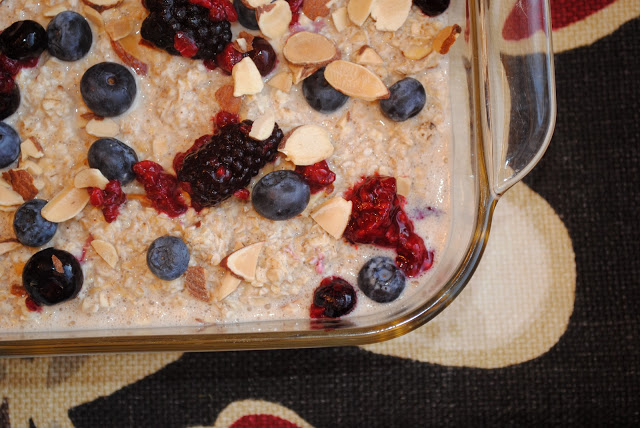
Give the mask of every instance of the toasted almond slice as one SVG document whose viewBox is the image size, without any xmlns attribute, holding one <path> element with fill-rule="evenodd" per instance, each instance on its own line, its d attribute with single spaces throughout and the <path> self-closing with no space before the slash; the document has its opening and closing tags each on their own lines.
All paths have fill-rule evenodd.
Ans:
<svg viewBox="0 0 640 428">
<path fill-rule="evenodd" d="M 7 253 L 16 249 L 20 247 L 21 244 L 16 240 L 12 239 L 11 240 L 7 240 L 3 241 L 0 242 L 0 255 Z"/>
<path fill-rule="evenodd" d="M 74 187 L 82 189 L 82 188 L 95 187 L 104 190 L 109 181 L 101 172 L 99 169 L 89 168 L 81 171 L 77 173 L 74 179 Z"/>
<path fill-rule="evenodd" d="M 412 4 L 412 0 L 375 0 L 372 7 L 371 12 L 372 18 L 376 20 L 376 29 L 379 31 L 396 31 L 404 24 L 408 17 Z"/>
<path fill-rule="evenodd" d="M 363 45 L 354 55 L 355 62 L 359 64 L 372 65 L 378 65 L 384 62 L 378 53 L 374 49 L 367 45 Z"/>
<path fill-rule="evenodd" d="M 234 86 L 227 84 L 219 88 L 215 93 L 215 98 L 219 105 L 221 109 L 230 113 L 237 114 L 240 112 L 242 105 L 242 98 L 234 96 Z"/>
<path fill-rule="evenodd" d="M 117 19 L 112 19 L 105 23 L 105 30 L 109 36 L 113 41 L 122 39 L 130 34 L 134 31 L 135 24 L 133 20 L 126 17 L 120 17 Z"/>
<path fill-rule="evenodd" d="M 89 201 L 89 193 L 84 189 L 79 189 L 72 186 L 64 189 L 59 193 L 44 206 L 41 211 L 42 217 L 49 221 L 56 223 L 61 223 L 74 217 L 83 210 Z"/>
<path fill-rule="evenodd" d="M 283 49 L 283 55 L 290 63 L 300 65 L 317 65 L 320 67 L 337 58 L 338 52 L 334 44 L 327 38 L 320 34 L 303 31 L 295 34 L 288 38 Z"/>
<path fill-rule="evenodd" d="M 300 166 L 311 165 L 326 159 L 333 154 L 334 148 L 331 142 L 329 135 L 325 129 L 317 125 L 303 125 L 293 130 L 281 144 L 278 150 L 286 155 L 287 159 L 295 164 Z"/>
<path fill-rule="evenodd" d="M 422 45 L 415 45 L 411 44 L 402 48 L 402 52 L 404 56 L 408 59 L 415 60 L 420 60 L 424 58 L 432 52 L 433 50 L 432 46 Z"/>
<path fill-rule="evenodd" d="M 342 7 L 335 10 L 332 14 L 333 22 L 338 32 L 342 32 L 348 26 L 350 21 L 348 16 L 347 7 Z"/>
<path fill-rule="evenodd" d="M 24 201 L 29 201 L 35 198 L 38 193 L 38 189 L 34 186 L 34 182 L 33 178 L 29 172 L 23 169 L 12 169 L 2 173 L 2 177 L 9 183 L 14 191 L 21 195 Z"/>
<path fill-rule="evenodd" d="M 214 294 L 217 300 L 219 301 L 223 300 L 227 297 L 237 289 L 241 281 L 241 279 L 237 277 L 230 272 L 227 272 L 224 277 L 219 287 L 215 290 Z"/>
<path fill-rule="evenodd" d="M 434 50 L 441 54 L 447 54 L 453 44 L 456 40 L 458 36 L 461 32 L 461 27 L 456 24 L 455 25 L 446 27 L 441 30 L 436 36 L 434 40 L 432 45 Z"/>
<path fill-rule="evenodd" d="M 262 77 L 253 60 L 249 57 L 244 58 L 232 68 L 232 75 L 234 82 L 234 90 L 233 97 L 239 97 L 243 95 L 257 94 L 261 92 L 264 86 Z"/>
<path fill-rule="evenodd" d="M 266 140 L 273 132 L 275 125 L 275 116 L 272 110 L 270 110 L 255 120 L 250 131 L 249 136 L 254 139 L 260 141 Z"/>
<path fill-rule="evenodd" d="M 311 214 L 311 217 L 327 232 L 336 239 L 340 239 L 342 236 L 346 228 L 349 221 L 352 209 L 352 202 L 338 196 L 327 201 Z"/>
<path fill-rule="evenodd" d="M 309 65 L 305 66 L 301 65 L 297 65 L 289 63 L 289 67 L 291 71 L 293 84 L 297 84 L 311 75 L 321 67 L 314 65 Z"/>
<path fill-rule="evenodd" d="M 115 268 L 118 262 L 119 257 L 115 248 L 111 243 L 101 240 L 91 240 L 91 245 L 97 253 L 110 267 Z"/>
<path fill-rule="evenodd" d="M 21 195 L 10 188 L 4 186 L 0 186 L 0 206 L 6 207 L 20 205 L 25 202 Z"/>
<path fill-rule="evenodd" d="M 42 148 L 39 143 L 35 140 L 29 138 L 25 140 L 20 144 L 21 156 L 21 160 L 24 161 L 29 157 L 36 159 L 42 158 L 44 155 Z"/>
<path fill-rule="evenodd" d="M 269 39 L 276 39 L 283 35 L 288 31 L 290 22 L 292 18 L 292 13 L 288 3 L 283 0 L 278 0 L 273 3 L 261 6 L 257 8 L 257 21 L 261 32 Z"/>
<path fill-rule="evenodd" d="M 89 134 L 98 137 L 113 137 L 117 136 L 120 130 L 119 125 L 114 121 L 110 119 L 106 119 L 100 120 L 93 119 L 89 121 L 85 127 L 85 131 Z"/>
<path fill-rule="evenodd" d="M 363 66 L 343 60 L 339 60 L 331 63 L 325 68 L 325 78 L 332 87 L 345 94 L 352 97 L 370 101 L 388 98 L 390 94 L 387 88 L 377 75 L 376 75 Z"/>
<path fill-rule="evenodd" d="M 328 5 L 328 4 L 334 0 L 305 0 L 302 6 L 302 10 L 305 16 L 312 20 L 312 21 L 320 17 L 325 17 L 329 15 L 330 11 Z"/>
<path fill-rule="evenodd" d="M 277 74 L 267 82 L 267 84 L 286 93 L 290 91 L 292 84 L 292 73 L 284 71 L 286 72 L 281 72 Z"/>
<path fill-rule="evenodd" d="M 100 27 L 104 26 L 104 20 L 102 16 L 97 10 L 92 7 L 85 5 L 82 9 L 82 13 L 91 21 L 96 25 Z"/>
<path fill-rule="evenodd" d="M 68 8 L 63 5 L 58 5 L 46 10 L 43 14 L 46 17 L 50 17 L 50 18 L 54 17 L 60 13 L 66 11 L 67 9 Z"/>
<path fill-rule="evenodd" d="M 234 48 L 238 51 L 242 53 L 245 53 L 250 51 L 251 50 L 248 45 L 247 40 L 243 38 L 237 38 L 233 43 Z"/>
<path fill-rule="evenodd" d="M 82 0 L 86 5 L 100 12 L 120 5 L 124 0 Z"/>
<path fill-rule="evenodd" d="M 407 177 L 397 177 L 396 180 L 396 191 L 398 195 L 401 195 L 407 198 L 410 191 L 411 185 L 411 180 Z"/>
<path fill-rule="evenodd" d="M 247 7 L 251 9 L 255 9 L 261 6 L 269 4 L 273 0 L 241 0 L 243 4 Z"/>
<path fill-rule="evenodd" d="M 42 174 L 43 170 L 42 169 L 39 165 L 34 162 L 30 160 L 26 160 L 26 161 L 20 163 L 19 167 L 22 169 L 29 171 L 34 175 L 37 175 Z"/>
<path fill-rule="evenodd" d="M 370 14 L 373 6 L 374 0 L 349 0 L 347 7 L 348 16 L 353 23 L 358 26 L 362 26 Z"/>
<path fill-rule="evenodd" d="M 258 242 L 236 251 L 227 256 L 221 263 L 223 265 L 227 267 L 232 273 L 241 278 L 249 281 L 254 280 L 259 256 L 261 252 L 264 242 Z"/>
</svg>

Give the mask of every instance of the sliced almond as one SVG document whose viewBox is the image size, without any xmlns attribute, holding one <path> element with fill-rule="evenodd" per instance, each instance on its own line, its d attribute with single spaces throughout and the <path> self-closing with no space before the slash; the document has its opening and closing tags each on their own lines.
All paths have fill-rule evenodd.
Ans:
<svg viewBox="0 0 640 428">
<path fill-rule="evenodd" d="M 4 186 L 0 186 L 0 205 L 5 207 L 21 205 L 25 202 L 21 195 L 10 188 Z"/>
<path fill-rule="evenodd" d="M 255 9 L 261 6 L 269 4 L 273 0 L 241 0 L 243 4 L 247 7 L 251 9 Z"/>
<path fill-rule="evenodd" d="M 91 7 L 99 12 L 118 6 L 124 1 L 122 0 L 82 0 L 86 5 Z"/>
<path fill-rule="evenodd" d="M 201 266 L 189 266 L 185 273 L 185 289 L 195 298 L 202 301 L 207 302 L 210 300 L 210 294 L 206 286 L 206 280 L 205 269 Z"/>
<path fill-rule="evenodd" d="M 286 72 L 281 72 L 277 74 L 267 82 L 267 84 L 286 93 L 290 91 L 292 84 L 292 73 L 284 71 Z"/>
<path fill-rule="evenodd" d="M 432 52 L 433 50 L 432 46 L 411 44 L 405 47 L 402 47 L 402 52 L 404 56 L 408 59 L 415 60 L 420 60 L 424 58 Z"/>
<path fill-rule="evenodd" d="M 24 161 L 30 157 L 36 159 L 42 158 L 44 155 L 42 147 L 36 139 L 29 138 L 25 140 L 20 144 L 21 156 L 21 160 Z"/>
<path fill-rule="evenodd" d="M 119 257 L 115 248 L 111 243 L 101 240 L 91 240 L 91 245 L 97 253 L 110 267 L 115 268 L 118 262 Z"/>
<path fill-rule="evenodd" d="M 20 168 L 29 171 L 34 175 L 38 175 L 42 174 L 43 170 L 39 165 L 34 162 L 30 160 L 26 160 L 26 161 L 20 163 Z"/>
<path fill-rule="evenodd" d="M 249 52 L 251 49 L 248 44 L 246 39 L 242 38 L 237 38 L 233 43 L 234 48 L 239 52 L 244 53 Z"/>
<path fill-rule="evenodd" d="M 454 43 L 461 32 L 461 27 L 456 24 L 455 25 L 446 27 L 441 30 L 436 36 L 432 44 L 434 50 L 441 54 L 446 54 Z"/>
<path fill-rule="evenodd" d="M 373 6 L 374 0 L 349 0 L 347 7 L 348 16 L 353 23 L 358 26 L 362 26 L 370 14 Z"/>
<path fill-rule="evenodd" d="M 348 26 L 350 21 L 348 16 L 347 7 L 340 7 L 333 12 L 332 15 L 333 22 L 335 27 L 338 32 L 342 32 Z"/>
<path fill-rule="evenodd" d="M 374 49 L 367 45 L 364 45 L 355 53 L 354 58 L 355 62 L 359 64 L 370 65 L 379 65 L 384 63 L 384 62 L 378 53 Z"/>
<path fill-rule="evenodd" d="M 333 154 L 334 148 L 331 142 L 329 135 L 325 129 L 317 125 L 303 125 L 293 130 L 281 144 L 278 150 L 286 155 L 287 159 L 295 164 L 300 166 L 311 165 L 326 159 Z"/>
<path fill-rule="evenodd" d="M 290 63 L 298 65 L 316 65 L 320 68 L 338 57 L 338 52 L 335 45 L 327 38 L 321 34 L 304 31 L 295 34 L 288 38 L 283 48 L 283 55 Z"/>
<path fill-rule="evenodd" d="M 327 232 L 336 239 L 340 239 L 349 221 L 352 209 L 352 202 L 338 196 L 327 201 L 311 214 L 311 217 Z"/>
<path fill-rule="evenodd" d="M 305 66 L 303 65 L 299 65 L 288 63 L 289 67 L 291 71 L 293 84 L 297 84 L 311 75 L 321 67 L 313 65 L 309 65 Z"/>
<path fill-rule="evenodd" d="M 255 280 L 255 276 L 258 259 L 262 249 L 264 242 L 259 242 L 243 248 L 234 252 L 225 258 L 225 260 L 221 263 L 229 269 L 232 273 L 241 278 L 250 281 Z"/>
<path fill-rule="evenodd" d="M 217 300 L 220 301 L 227 297 L 236 290 L 241 282 L 241 279 L 237 277 L 230 272 L 227 272 L 221 282 L 220 286 L 216 289 L 214 293 Z"/>
<path fill-rule="evenodd" d="M 273 3 L 261 6 L 257 8 L 257 22 L 261 32 L 269 39 L 275 39 L 285 34 L 288 30 L 292 17 L 292 13 L 288 3 L 283 0 L 278 0 Z"/>
<path fill-rule="evenodd" d="M 396 180 L 396 193 L 407 198 L 410 191 L 411 185 L 411 180 L 407 177 L 397 177 Z"/>
<path fill-rule="evenodd" d="M 370 101 L 388 98 L 390 94 L 388 89 L 377 75 L 360 65 L 350 62 L 342 60 L 331 62 L 325 69 L 325 78 L 332 87 L 345 94 L 352 97 Z"/>
<path fill-rule="evenodd" d="M 50 17 L 50 18 L 54 17 L 60 13 L 65 11 L 69 9 L 63 5 L 58 5 L 46 10 L 43 14 L 46 17 Z"/>
<path fill-rule="evenodd" d="M 89 168 L 81 171 L 77 173 L 74 179 L 74 187 L 81 189 L 90 187 L 99 188 L 104 190 L 109 181 L 101 172 L 99 169 Z"/>
<path fill-rule="evenodd" d="M 84 5 L 86 6 L 83 6 L 82 11 L 83 15 L 85 16 L 96 25 L 100 27 L 104 26 L 104 20 L 102 16 L 97 10 L 92 7 L 88 6 Z"/>
<path fill-rule="evenodd" d="M 412 4 L 412 0 L 375 0 L 371 9 L 371 15 L 374 20 L 376 20 L 376 29 L 379 31 L 396 31 L 404 24 L 408 17 Z"/>
<path fill-rule="evenodd" d="M 132 19 L 128 19 L 125 17 L 120 17 L 117 19 L 112 19 L 105 23 L 105 30 L 111 39 L 112 40 L 118 40 L 122 39 L 127 36 L 133 32 L 135 27 L 135 23 Z"/>
<path fill-rule="evenodd" d="M 29 201 L 35 198 L 38 193 L 38 189 L 34 186 L 34 182 L 33 178 L 29 172 L 23 169 L 12 169 L 2 173 L 2 177 L 11 185 L 13 190 L 22 196 L 25 201 Z"/>
<path fill-rule="evenodd" d="M 11 239 L 11 240 L 0 241 L 0 255 L 7 253 L 16 249 L 20 247 L 21 244 L 16 240 Z"/>
<path fill-rule="evenodd" d="M 101 120 L 91 119 L 85 127 L 85 131 L 89 134 L 93 136 L 100 137 L 113 137 L 117 136 L 120 130 L 119 125 L 114 121 L 110 119 L 105 119 Z"/>
<path fill-rule="evenodd" d="M 240 112 L 242 105 L 242 98 L 234 96 L 234 85 L 224 85 L 216 91 L 215 96 L 216 100 L 223 111 L 229 112 L 233 114 L 237 114 Z"/>
<path fill-rule="evenodd" d="M 270 137 L 273 132 L 275 125 L 275 117 L 274 112 L 270 110 L 255 120 L 248 136 L 256 140 L 261 141 L 265 140 Z"/>
<path fill-rule="evenodd" d="M 264 86 L 262 78 L 259 71 L 251 58 L 246 57 L 235 65 L 232 70 L 232 75 L 234 82 L 234 91 L 233 96 L 238 97 L 245 95 L 257 94 L 261 92 Z"/>
<path fill-rule="evenodd" d="M 328 5 L 328 4 L 334 0 L 305 0 L 302 6 L 302 10 L 305 16 L 309 18 L 310 20 L 314 20 L 320 17 L 325 17 L 329 15 L 330 11 Z"/>
<path fill-rule="evenodd" d="M 79 189 L 72 186 L 64 189 L 59 193 L 44 206 L 41 211 L 42 217 L 49 221 L 56 223 L 61 223 L 74 217 L 83 210 L 89 201 L 90 196 L 86 189 Z"/>
</svg>

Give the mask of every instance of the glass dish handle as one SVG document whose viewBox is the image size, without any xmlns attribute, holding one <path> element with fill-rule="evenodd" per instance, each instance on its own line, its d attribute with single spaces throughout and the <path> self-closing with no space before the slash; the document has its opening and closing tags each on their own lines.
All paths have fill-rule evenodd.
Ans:
<svg viewBox="0 0 640 428">
<path fill-rule="evenodd" d="M 477 39 L 481 45 L 479 63 L 480 69 L 483 74 L 484 87 L 480 87 L 484 152 L 487 173 L 492 195 L 497 198 L 526 175 L 537 163 L 544 153 L 551 139 L 556 117 L 555 80 L 552 49 L 550 8 L 548 0 L 515 0 L 478 0 L 476 4 L 480 9 Z"/>
</svg>

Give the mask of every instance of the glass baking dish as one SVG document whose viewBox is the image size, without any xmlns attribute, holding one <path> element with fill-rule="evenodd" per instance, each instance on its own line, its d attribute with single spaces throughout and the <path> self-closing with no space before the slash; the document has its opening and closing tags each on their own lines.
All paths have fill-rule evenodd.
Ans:
<svg viewBox="0 0 640 428">
<path fill-rule="evenodd" d="M 0 355 L 11 356 L 113 352 L 231 350 L 358 345 L 386 340 L 402 335 L 426 323 L 447 307 L 462 290 L 473 274 L 488 239 L 493 211 L 500 196 L 531 170 L 543 154 L 551 138 L 555 120 L 555 90 L 549 6 L 548 0 L 531 0 L 518 22 L 529 36 L 520 40 L 508 40 L 504 37 L 507 19 L 515 8 L 522 7 L 519 1 L 505 0 L 452 0 L 449 12 L 450 24 L 460 24 L 462 32 L 449 54 L 450 100 L 453 137 L 451 191 L 452 222 L 449 242 L 434 272 L 409 299 L 392 311 L 341 320 L 308 320 L 266 321 L 192 327 L 150 328 L 21 333 L 0 333 Z"/>
</svg>

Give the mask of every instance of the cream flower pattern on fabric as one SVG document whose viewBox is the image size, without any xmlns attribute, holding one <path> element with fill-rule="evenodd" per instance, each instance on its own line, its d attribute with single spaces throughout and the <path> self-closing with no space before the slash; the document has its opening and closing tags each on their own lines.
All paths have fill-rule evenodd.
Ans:
<svg viewBox="0 0 640 428">
<path fill-rule="evenodd" d="M 461 295 L 442 313 L 426 325 L 407 335 L 387 342 L 364 346 L 368 350 L 378 353 L 445 365 L 496 368 L 524 362 L 542 355 L 558 342 L 567 327 L 574 306 L 576 279 L 575 255 L 568 232 L 561 220 L 547 202 L 523 183 L 519 183 L 506 193 L 498 203 L 494 216 L 489 242 L 476 273 Z"/>
</svg>

